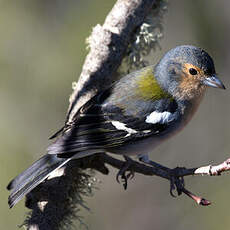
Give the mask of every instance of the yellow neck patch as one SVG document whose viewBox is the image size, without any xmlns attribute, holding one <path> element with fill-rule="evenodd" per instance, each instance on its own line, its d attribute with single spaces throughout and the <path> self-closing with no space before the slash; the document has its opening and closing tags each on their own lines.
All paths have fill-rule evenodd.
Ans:
<svg viewBox="0 0 230 230">
<path fill-rule="evenodd" d="M 171 97 L 168 93 L 161 89 L 152 72 L 152 69 L 146 69 L 142 71 L 144 72 L 139 73 L 142 75 L 137 83 L 138 85 L 138 95 L 147 100 L 159 100 L 165 98 L 171 98 Z"/>
</svg>

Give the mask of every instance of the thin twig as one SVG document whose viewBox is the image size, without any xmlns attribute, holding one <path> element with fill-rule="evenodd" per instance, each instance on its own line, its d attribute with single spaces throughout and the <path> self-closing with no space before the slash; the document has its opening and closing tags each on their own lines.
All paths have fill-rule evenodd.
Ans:
<svg viewBox="0 0 230 230">
<path fill-rule="evenodd" d="M 219 176 L 222 174 L 221 173 L 230 171 L 230 158 L 229 158 L 222 163 L 217 165 L 213 165 L 203 166 L 196 168 L 182 168 L 178 167 L 174 169 L 163 170 L 163 169 L 157 167 L 149 166 L 145 165 L 145 164 L 134 161 L 132 161 L 132 164 L 129 169 L 130 171 L 141 174 L 151 176 L 155 175 L 171 181 L 172 177 L 172 171 L 175 178 L 183 178 L 184 176 L 199 175 L 215 176 Z M 203 206 L 207 206 L 211 204 L 211 202 L 206 199 L 196 195 L 191 192 L 184 187 L 184 183 L 180 180 L 178 180 L 176 186 L 179 190 L 178 194 L 179 196 L 181 192 L 185 194 L 192 199 L 198 204 Z M 110 165 L 118 169 L 120 169 L 123 167 L 124 163 L 123 161 L 116 159 L 104 153 L 102 154 L 101 155 L 101 161 Z"/>
</svg>

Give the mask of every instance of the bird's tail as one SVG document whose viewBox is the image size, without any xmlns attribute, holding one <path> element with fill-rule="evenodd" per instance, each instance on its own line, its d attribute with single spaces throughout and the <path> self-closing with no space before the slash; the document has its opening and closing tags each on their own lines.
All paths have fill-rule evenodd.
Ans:
<svg viewBox="0 0 230 230">
<path fill-rule="evenodd" d="M 10 208 L 12 207 L 19 201 L 23 198 L 23 196 L 27 194 L 39 184 L 47 178 L 52 172 L 66 164 L 71 158 L 66 159 L 62 158 L 58 158 L 56 155 L 52 155 L 46 154 L 38 160 L 32 165 L 27 169 L 15 178 L 8 184 L 7 189 L 12 191 L 11 192 L 8 201 Z"/>
</svg>

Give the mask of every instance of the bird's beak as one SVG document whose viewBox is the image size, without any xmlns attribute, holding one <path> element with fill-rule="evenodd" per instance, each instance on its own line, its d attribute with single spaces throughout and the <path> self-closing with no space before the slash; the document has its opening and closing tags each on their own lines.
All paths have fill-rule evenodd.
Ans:
<svg viewBox="0 0 230 230">
<path fill-rule="evenodd" d="M 226 89 L 224 85 L 220 79 L 214 74 L 212 76 L 208 77 L 207 77 L 203 80 L 203 84 L 211 87 L 223 89 Z"/>
</svg>

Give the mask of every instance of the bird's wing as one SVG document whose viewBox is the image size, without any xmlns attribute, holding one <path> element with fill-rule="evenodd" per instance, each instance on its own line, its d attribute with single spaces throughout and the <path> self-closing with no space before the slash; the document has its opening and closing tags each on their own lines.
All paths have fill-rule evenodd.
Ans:
<svg viewBox="0 0 230 230">
<path fill-rule="evenodd" d="M 178 112 L 176 101 L 172 98 L 162 94 L 161 97 L 150 99 L 138 97 L 134 92 L 134 89 L 131 88 L 127 91 L 123 83 L 115 86 L 96 96 L 83 106 L 75 117 L 74 121 L 66 126 L 54 143 L 49 146 L 48 151 L 49 154 L 57 154 L 61 157 L 68 157 L 72 154 L 86 150 L 104 150 L 110 148 L 124 145 L 132 141 L 139 140 L 148 136 L 161 134 L 167 130 L 173 122 L 177 120 L 180 115 Z M 136 100 L 131 100 L 134 96 Z M 132 87 L 136 88 L 136 84 Z"/>
<path fill-rule="evenodd" d="M 122 108 L 115 106 L 111 107 L 111 105 L 103 105 L 94 104 L 95 101 L 88 103 L 77 116 L 74 122 L 66 126 L 62 132 L 62 133 L 53 144 L 49 146 L 48 151 L 49 154 L 57 154 L 61 157 L 69 157 L 73 152 L 75 153 L 86 150 L 95 149 L 99 149 L 103 150 L 105 149 L 124 145 L 131 141 L 138 140 L 151 135 L 160 135 L 168 129 L 172 123 L 176 121 L 180 116 L 177 111 L 177 105 L 175 101 L 167 98 L 155 101 L 155 106 L 150 103 L 145 103 L 145 107 L 140 108 L 134 113 L 127 114 Z"/>
</svg>

